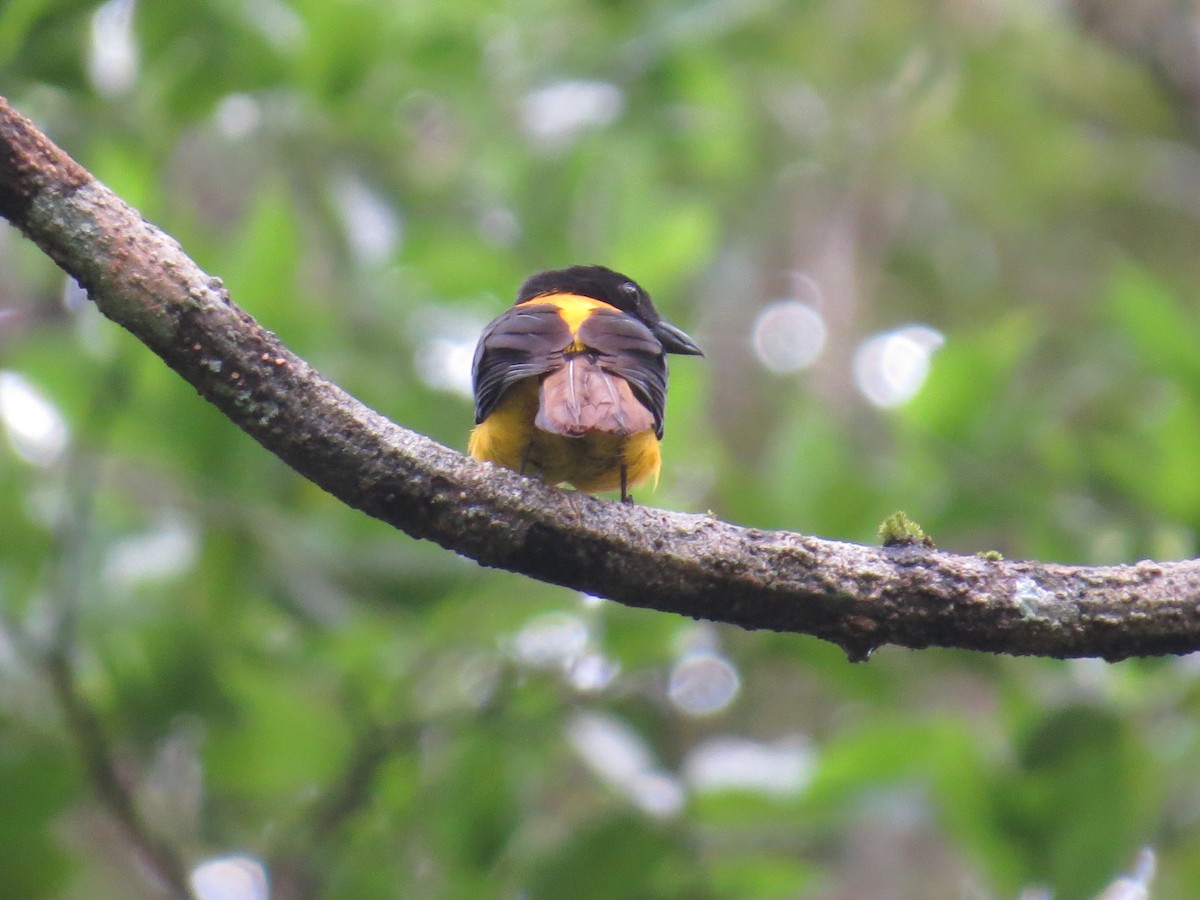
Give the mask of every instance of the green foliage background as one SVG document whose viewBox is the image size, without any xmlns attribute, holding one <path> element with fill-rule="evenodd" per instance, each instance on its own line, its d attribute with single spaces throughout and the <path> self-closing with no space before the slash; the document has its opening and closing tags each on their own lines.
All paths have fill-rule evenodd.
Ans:
<svg viewBox="0 0 1200 900">
<path fill-rule="evenodd" d="M 124 87 L 90 76 L 97 7 L 63 0 L 12 0 L 0 6 L 0 92 L 228 285 L 236 301 L 334 380 L 399 422 L 461 449 L 472 417 L 468 398 L 438 383 L 446 348 L 459 353 L 532 270 L 601 261 L 635 276 L 709 354 L 674 364 L 662 487 L 639 501 L 868 543 L 882 518 L 903 507 L 946 549 L 1080 563 L 1194 556 L 1200 519 L 1200 240 L 1196 130 L 1161 70 L 1083 30 L 1064 5 L 997 0 L 895 2 L 330 0 L 144 3 L 133 9 L 137 75 Z M 1040 885 L 1060 898 L 1094 897 L 1149 845 L 1159 858 L 1155 897 L 1194 897 L 1200 877 L 1200 672 L 1195 659 L 1060 662 L 885 648 L 864 666 L 809 638 L 736 631 L 601 603 L 467 563 L 340 507 L 233 428 L 151 355 L 64 289 L 64 277 L 13 231 L 0 232 L 0 370 L 21 375 L 60 411 L 71 431 L 66 454 L 41 466 L 0 445 L 0 895 L 27 898 L 161 897 L 97 793 L 42 659 L 60 647 L 146 825 L 190 865 L 227 852 L 249 853 L 267 864 L 280 898 L 471 897 L 1007 897 Z M 876 409 L 854 388 L 853 353 L 873 333 L 922 322 L 946 336 L 919 394 L 896 409 Z M 678 812 L 655 816 L 584 763 L 569 736 L 592 713 L 626 726 L 683 794 Z M 804 776 L 792 791 L 708 790 L 684 775 L 698 748 L 719 735 L 803 748 Z M 755 316 L 800 284 L 816 288 L 829 339 L 812 369 L 780 376 L 759 363 L 750 337 Z M 574 80 L 605 84 L 611 117 L 547 142 L 522 123 L 532 91 Z M 715 715 L 691 717 L 669 701 L 668 675 L 697 642 L 715 649 L 741 679 L 736 699 Z M 568 661 L 537 665 L 519 639 L 550 625 L 585 629 L 585 651 L 620 667 L 612 682 L 591 690 Z"/>
</svg>

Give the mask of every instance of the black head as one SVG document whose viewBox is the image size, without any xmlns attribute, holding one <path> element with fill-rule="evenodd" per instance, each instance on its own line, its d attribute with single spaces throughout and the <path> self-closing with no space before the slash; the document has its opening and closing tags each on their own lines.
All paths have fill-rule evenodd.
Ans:
<svg viewBox="0 0 1200 900">
<path fill-rule="evenodd" d="M 693 355 L 704 355 L 694 341 L 681 330 L 662 319 L 646 291 L 637 283 L 623 274 L 599 265 L 576 265 L 564 269 L 544 271 L 527 278 L 518 291 L 517 304 L 522 303 L 540 296 L 557 293 L 568 293 L 599 300 L 635 317 L 647 325 L 659 340 L 666 352 Z"/>
</svg>

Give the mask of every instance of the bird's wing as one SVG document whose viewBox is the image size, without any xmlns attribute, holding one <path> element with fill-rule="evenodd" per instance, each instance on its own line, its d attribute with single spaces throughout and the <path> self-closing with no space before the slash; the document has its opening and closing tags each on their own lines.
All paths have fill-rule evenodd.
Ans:
<svg viewBox="0 0 1200 900">
<path fill-rule="evenodd" d="M 599 353 L 598 365 L 606 372 L 627 382 L 636 398 L 651 414 L 656 435 L 662 436 L 668 378 L 667 364 L 663 347 L 647 326 L 633 316 L 614 310 L 599 309 L 587 318 L 580 327 L 578 337 L 583 346 Z"/>
<path fill-rule="evenodd" d="M 509 309 L 486 327 L 477 345 L 472 366 L 476 424 L 480 423 L 492 413 L 506 390 L 523 379 L 544 374 L 560 363 L 561 351 L 572 342 L 570 329 L 553 304 L 526 304 Z"/>
</svg>

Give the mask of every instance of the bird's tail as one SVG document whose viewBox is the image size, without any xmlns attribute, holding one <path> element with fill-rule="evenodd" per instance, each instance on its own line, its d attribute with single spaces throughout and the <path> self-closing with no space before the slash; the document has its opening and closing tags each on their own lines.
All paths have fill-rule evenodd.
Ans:
<svg viewBox="0 0 1200 900">
<path fill-rule="evenodd" d="M 626 380 L 605 371 L 586 354 L 572 354 L 565 358 L 562 366 L 546 376 L 541 386 L 539 407 L 535 422 L 536 426 L 545 431 L 570 436 L 580 436 L 593 430 L 629 436 L 652 428 L 655 424 L 651 412 L 638 400 Z"/>
</svg>

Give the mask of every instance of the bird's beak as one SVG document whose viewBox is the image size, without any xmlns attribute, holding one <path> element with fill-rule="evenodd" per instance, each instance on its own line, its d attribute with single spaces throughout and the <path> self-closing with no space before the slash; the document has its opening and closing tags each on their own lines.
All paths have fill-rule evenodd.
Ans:
<svg viewBox="0 0 1200 900">
<path fill-rule="evenodd" d="M 664 320 L 660 320 L 650 328 L 661 344 L 665 352 L 670 353 L 688 355 L 704 355 L 702 350 L 685 332 Z"/>
</svg>

